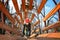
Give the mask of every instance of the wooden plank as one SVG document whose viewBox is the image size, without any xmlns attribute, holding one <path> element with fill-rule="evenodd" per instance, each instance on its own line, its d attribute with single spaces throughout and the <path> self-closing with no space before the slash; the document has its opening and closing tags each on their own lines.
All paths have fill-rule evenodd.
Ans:
<svg viewBox="0 0 60 40">
<path fill-rule="evenodd" d="M 19 14 L 19 9 L 18 5 L 17 0 L 12 0 L 13 3 L 16 10 L 17 14 Z"/>
<path fill-rule="evenodd" d="M 33 19 L 34 19 L 35 15 L 36 14 L 32 14 L 31 19 L 31 23 Z"/>
<path fill-rule="evenodd" d="M 37 37 L 41 38 L 39 37 L 48 38 L 60 38 L 60 32 L 56 32 L 58 33 L 53 33 L 41 34 L 37 36 Z"/>
<path fill-rule="evenodd" d="M 3 4 L 3 3 L 0 2 L 0 11 L 2 11 L 2 13 L 6 15 L 10 21 L 11 21 L 14 25 L 15 21 L 14 19 L 9 12 L 5 7 Z"/>
<path fill-rule="evenodd" d="M 36 21 L 33 25 L 33 27 L 40 23 L 40 20 Z"/>
<path fill-rule="evenodd" d="M 29 37 L 32 38 L 36 36 L 36 34 L 33 34 Z"/>
<path fill-rule="evenodd" d="M 24 12 L 24 19 L 28 18 L 28 11 L 26 9 Z"/>
<path fill-rule="evenodd" d="M 26 5 L 25 1 L 26 0 L 22 0 L 22 10 L 25 11 L 25 3 Z"/>
<path fill-rule="evenodd" d="M 33 6 L 33 0 L 30 0 L 29 7 L 30 10 L 32 10 Z"/>
<path fill-rule="evenodd" d="M 20 16 L 21 20 L 22 25 L 23 23 L 22 14 L 20 12 L 18 7 L 17 0 L 12 0 L 13 3 L 16 10 L 16 13 Z"/>
<path fill-rule="evenodd" d="M 37 10 L 38 14 L 40 13 L 45 4 L 47 0 L 42 0 L 41 4 L 40 5 Z"/>
<path fill-rule="evenodd" d="M 36 29 L 36 33 L 37 32 L 41 31 L 38 29 L 40 28 Z"/>
<path fill-rule="evenodd" d="M 43 29 L 43 31 L 48 30 L 53 28 L 60 27 L 60 21 L 57 22 L 48 26 Z"/>
<path fill-rule="evenodd" d="M 45 21 L 50 17 L 56 13 L 54 12 L 57 12 L 60 8 L 60 3 L 56 5 L 55 8 L 50 11 L 45 17 L 44 19 L 43 17 L 43 21 Z"/>
<path fill-rule="evenodd" d="M 60 22 L 60 10 L 58 10 L 59 20 Z"/>
</svg>

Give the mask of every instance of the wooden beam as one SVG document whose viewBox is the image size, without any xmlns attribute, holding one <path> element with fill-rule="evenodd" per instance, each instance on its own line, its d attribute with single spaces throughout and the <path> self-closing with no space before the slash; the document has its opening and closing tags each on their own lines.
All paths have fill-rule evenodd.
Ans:
<svg viewBox="0 0 60 40">
<path fill-rule="evenodd" d="M 34 32 L 39 32 L 40 31 L 38 27 L 36 30 L 32 30 L 31 32 L 33 33 Z"/>
<path fill-rule="evenodd" d="M 32 38 L 33 38 L 37 35 L 35 34 L 33 34 L 29 37 Z"/>
<path fill-rule="evenodd" d="M 37 32 L 41 31 L 38 29 L 40 28 L 36 29 L 36 33 Z"/>
<path fill-rule="evenodd" d="M 10 21 L 14 24 L 15 22 L 14 18 L 13 18 L 9 12 L 5 7 L 1 1 L 0 4 L 0 11 L 2 11 L 2 13 L 6 15 Z"/>
<path fill-rule="evenodd" d="M 0 24 L 0 28 L 4 29 L 10 32 L 15 32 L 13 33 L 19 34 L 17 30 L 18 29 L 12 28 L 9 26 L 5 24 L 1 23 Z"/>
<path fill-rule="evenodd" d="M 47 0 L 42 0 L 41 4 L 40 5 L 37 10 L 38 14 L 40 13 L 45 4 Z"/>
<path fill-rule="evenodd" d="M 28 11 L 26 9 L 24 12 L 24 19 L 28 18 Z"/>
<path fill-rule="evenodd" d="M 60 21 L 57 22 L 48 26 L 43 29 L 43 31 L 44 31 L 54 28 L 60 27 Z"/>
<path fill-rule="evenodd" d="M 57 12 L 58 11 L 60 7 L 60 3 L 56 5 L 55 8 L 50 11 L 45 17 L 44 19 L 43 17 L 43 21 L 45 21 L 50 17 L 56 13 L 54 12 Z"/>
<path fill-rule="evenodd" d="M 29 7 L 30 10 L 32 10 L 33 6 L 33 0 L 30 0 Z"/>
<path fill-rule="evenodd" d="M 40 20 L 36 21 L 32 26 L 32 28 L 41 22 L 40 21 Z M 34 32 L 34 30 L 31 31 Z M 36 31 L 38 31 L 37 29 Z"/>
<path fill-rule="evenodd" d="M 33 27 L 40 23 L 40 20 L 36 21 L 33 25 Z"/>
<path fill-rule="evenodd" d="M 25 3 L 26 5 L 25 0 L 22 0 L 22 9 L 24 12 L 26 7 L 25 6 Z"/>
<path fill-rule="evenodd" d="M 16 13 L 20 16 L 21 20 L 22 25 L 23 23 L 22 14 L 20 12 L 18 7 L 17 0 L 12 0 L 13 3 L 16 10 Z"/>
<path fill-rule="evenodd" d="M 60 10 L 58 10 L 59 20 L 60 22 Z"/>
<path fill-rule="evenodd" d="M 25 0 L 22 0 L 22 9 L 24 12 L 24 18 L 25 20 L 28 16 L 28 12 L 25 5 L 25 3 L 26 5 Z"/>
<path fill-rule="evenodd" d="M 32 14 L 31 19 L 31 23 L 33 19 L 34 19 L 35 15 L 36 14 Z"/>
<path fill-rule="evenodd" d="M 40 37 L 45 38 L 55 38 L 55 39 L 59 38 L 60 40 L 60 32 L 56 32 L 58 33 L 53 33 L 41 34 L 36 37 L 39 37 L 40 40 Z"/>
</svg>

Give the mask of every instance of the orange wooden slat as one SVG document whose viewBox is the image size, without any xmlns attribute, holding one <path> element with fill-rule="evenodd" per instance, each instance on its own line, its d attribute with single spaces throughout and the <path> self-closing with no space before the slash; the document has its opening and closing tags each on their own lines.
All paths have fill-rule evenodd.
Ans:
<svg viewBox="0 0 60 40">
<path fill-rule="evenodd" d="M 60 8 L 58 11 L 59 19 L 60 22 L 60 10 L 59 12 Z M 60 5 L 59 4 L 59 6 L 60 6 Z"/>
<path fill-rule="evenodd" d="M 34 18 L 35 16 L 35 14 L 32 14 L 31 18 L 31 22 Z"/>
<path fill-rule="evenodd" d="M 16 15 L 15 17 L 16 21 L 20 24 L 20 22 L 17 17 Z"/>
<path fill-rule="evenodd" d="M 25 0 L 22 0 L 22 10 L 25 11 Z"/>
<path fill-rule="evenodd" d="M 50 17 L 56 13 L 54 12 L 57 12 L 58 11 L 60 7 L 60 3 L 56 5 L 55 8 L 50 11 L 45 17 L 44 19 L 43 17 L 43 21 L 45 21 Z"/>
<path fill-rule="evenodd" d="M 47 30 L 58 27 L 60 26 L 60 21 L 57 22 L 48 26 L 43 29 L 43 31 Z"/>
<path fill-rule="evenodd" d="M 40 13 L 45 4 L 47 0 L 42 0 L 41 4 L 40 5 L 37 10 L 38 14 Z"/>
<path fill-rule="evenodd" d="M 37 32 L 41 31 L 38 29 L 40 28 L 36 29 L 36 33 Z"/>
<path fill-rule="evenodd" d="M 33 0 L 30 0 L 29 9 L 32 10 L 33 6 Z"/>
<path fill-rule="evenodd" d="M 3 3 L 0 2 L 0 11 L 2 11 L 2 13 L 3 13 L 7 16 L 9 20 L 11 20 L 12 23 L 16 23 L 15 22 L 14 18 L 10 15 L 9 11 L 7 10 L 3 4 Z"/>
<path fill-rule="evenodd" d="M 33 27 L 40 23 L 40 20 L 36 21 L 33 25 Z"/>
<path fill-rule="evenodd" d="M 60 32 L 56 32 L 58 33 L 51 33 L 41 34 L 37 36 L 37 37 L 41 38 L 39 37 L 48 38 L 60 38 Z"/>
<path fill-rule="evenodd" d="M 24 14 L 24 18 L 25 20 L 28 16 L 28 11 L 25 11 Z"/>
<path fill-rule="evenodd" d="M 13 3 L 16 10 L 17 14 L 19 14 L 19 10 L 17 0 L 12 0 Z"/>
<path fill-rule="evenodd" d="M 16 13 L 20 16 L 21 20 L 22 24 L 23 22 L 22 15 L 19 10 L 17 2 L 17 0 L 12 0 L 13 3 L 16 10 Z"/>
</svg>

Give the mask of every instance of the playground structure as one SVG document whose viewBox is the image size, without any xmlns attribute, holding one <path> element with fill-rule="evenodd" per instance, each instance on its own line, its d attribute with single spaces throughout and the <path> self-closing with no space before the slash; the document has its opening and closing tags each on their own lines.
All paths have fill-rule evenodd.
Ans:
<svg viewBox="0 0 60 40">
<path fill-rule="evenodd" d="M 30 12 L 33 8 L 34 7 L 33 2 L 35 0 L 30 0 L 28 1 L 28 5 L 27 6 L 25 0 L 20 0 L 22 1 L 21 8 L 21 12 L 19 9 L 18 5 L 17 0 L 12 0 L 14 7 L 16 11 L 16 13 L 15 17 L 12 17 L 12 16 L 9 11 L 6 7 L 8 0 L 4 3 L 1 1 L 0 2 L 0 10 L 1 14 L 0 12 L 1 16 L 1 19 L 0 17 L 1 21 L 0 24 L 0 28 L 5 30 L 9 32 L 10 33 L 11 31 L 12 33 L 12 34 L 17 35 L 17 36 L 13 36 L 13 37 L 14 38 L 10 38 L 11 40 L 13 40 L 11 39 L 15 40 L 17 39 L 12 39 L 15 38 L 15 37 L 18 38 L 20 37 L 24 40 L 22 36 L 23 36 L 22 31 L 20 28 L 21 26 L 20 25 L 21 23 L 23 28 L 24 20 L 28 17 L 29 13 L 29 10 Z M 38 27 L 36 30 L 31 30 L 31 34 L 30 38 L 36 38 L 34 39 L 39 40 L 41 37 L 42 39 L 41 40 L 46 38 L 58 38 L 55 40 L 59 39 L 58 40 L 60 39 L 60 32 L 57 32 L 57 28 L 59 28 L 60 26 L 60 3 L 56 4 L 56 5 L 46 16 L 42 19 L 44 23 L 46 23 L 46 20 L 47 20 L 52 16 L 58 11 L 58 15 L 59 13 L 58 17 L 58 21 L 57 22 L 50 25 L 46 26 L 46 24 L 45 24 L 45 28 L 43 28 L 43 30 L 40 29 L 42 28 Z M 47 0 L 42 0 L 42 1 L 37 9 L 37 14 L 39 15 L 44 7 L 45 3 L 46 5 Z M 31 29 L 35 27 L 35 26 L 40 24 L 40 21 L 38 17 L 38 21 L 37 21 L 31 25 Z M 5 19 L 4 15 L 8 18 L 11 24 L 9 27 L 9 25 L 5 23 Z M 31 24 L 34 18 L 35 16 L 36 18 L 36 15 L 32 13 L 30 18 L 31 20 Z M 45 31 L 47 32 L 49 29 L 54 29 L 54 32 L 50 33 L 49 32 L 45 34 L 43 34 Z M 4 38 L 7 40 L 9 40 L 5 38 L 7 36 L 3 35 L 0 35 L 2 40 L 2 38 Z M 18 14 L 20 18 L 19 20 L 17 16 L 18 16 Z M 18 27 L 16 27 L 17 24 Z M 43 33 L 40 32 L 42 31 L 43 32 Z M 19 35 L 21 36 L 17 37 Z M 50 39 L 46 39 L 48 40 Z M 22 14 L 22 12 L 23 12 L 23 13 Z M 23 14 L 24 14 L 24 15 L 23 16 Z M 19 24 L 19 25 L 18 26 L 18 24 Z M 10 28 L 10 26 L 11 26 L 11 27 Z M 37 33 L 34 33 L 35 32 Z M 20 40 L 21 40 L 21 39 L 20 38 Z M 25 38 L 25 40 L 26 40 L 26 39 Z M 9 34 L 9 35 L 10 35 L 10 34 Z"/>
</svg>

